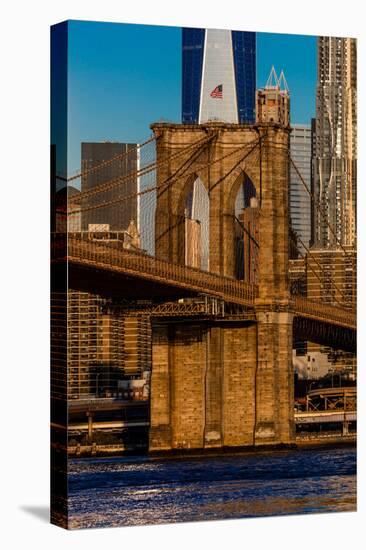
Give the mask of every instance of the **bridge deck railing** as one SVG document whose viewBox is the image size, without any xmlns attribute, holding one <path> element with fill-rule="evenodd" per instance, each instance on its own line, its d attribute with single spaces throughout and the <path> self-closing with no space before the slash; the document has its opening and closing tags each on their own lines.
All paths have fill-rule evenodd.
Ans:
<svg viewBox="0 0 366 550">
<path fill-rule="evenodd" d="M 294 313 L 312 318 L 326 321 L 343 326 L 349 326 L 349 328 L 356 328 L 356 314 L 354 310 L 335 306 L 321 302 L 313 301 L 305 297 L 297 296 L 292 297 Z"/>
<path fill-rule="evenodd" d="M 163 281 L 208 294 L 214 294 L 227 300 L 233 299 L 235 303 L 239 301 L 245 305 L 252 305 L 257 294 L 257 287 L 251 284 L 183 265 L 176 264 L 136 251 L 124 249 L 120 243 L 105 243 L 92 240 L 78 238 L 73 235 L 68 235 L 67 255 L 70 260 L 74 259 L 110 268 L 116 268 L 138 274 L 145 278 Z"/>
<path fill-rule="evenodd" d="M 253 307 L 258 291 L 258 286 L 184 265 L 174 264 L 168 261 L 151 256 L 141 251 L 136 251 L 124 248 L 122 242 L 105 242 L 81 237 L 72 233 L 67 235 L 67 246 L 65 246 L 65 235 L 55 236 L 53 256 L 67 258 L 81 263 L 90 264 L 106 269 L 121 271 L 137 275 L 143 278 L 163 282 L 185 288 L 190 291 L 198 292 L 218 297 L 226 301 Z M 313 319 L 349 328 L 353 330 L 356 329 L 356 311 L 314 301 L 302 296 L 292 296 L 292 309 L 296 315 Z"/>
</svg>

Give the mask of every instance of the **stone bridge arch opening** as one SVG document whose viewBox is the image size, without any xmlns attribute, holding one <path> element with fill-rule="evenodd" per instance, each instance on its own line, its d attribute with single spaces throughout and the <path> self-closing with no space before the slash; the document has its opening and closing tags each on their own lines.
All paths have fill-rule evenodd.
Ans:
<svg viewBox="0 0 366 550">
<path fill-rule="evenodd" d="M 188 266 L 193 267 L 207 271 L 209 270 L 209 223 L 210 201 L 207 189 L 200 176 L 196 174 L 188 181 L 182 192 L 180 200 L 179 211 L 183 221 L 179 236 L 180 244 L 179 244 L 181 263 Z"/>
<path fill-rule="evenodd" d="M 225 254 L 227 258 L 225 269 L 225 275 L 247 282 L 256 284 L 258 280 L 259 228 L 259 211 L 256 186 L 251 178 L 245 170 L 240 168 L 235 175 L 232 181 L 231 186 L 227 195 L 225 207 L 223 213 L 223 221 L 225 250 Z"/>
</svg>

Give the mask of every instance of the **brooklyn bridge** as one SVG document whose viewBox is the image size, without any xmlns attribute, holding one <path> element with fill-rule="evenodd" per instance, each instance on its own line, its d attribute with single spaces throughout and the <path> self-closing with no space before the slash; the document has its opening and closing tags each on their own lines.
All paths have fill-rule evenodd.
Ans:
<svg viewBox="0 0 366 550">
<path fill-rule="evenodd" d="M 158 123 L 152 125 L 153 137 L 139 147 L 140 164 L 126 174 L 65 199 L 65 228 L 52 234 L 52 287 L 55 295 L 71 290 L 93 293 L 106 298 L 108 315 L 121 316 L 139 313 L 148 316 L 151 327 L 152 364 L 150 394 L 149 451 L 156 451 L 291 444 L 295 436 L 292 352 L 294 339 L 303 339 L 351 352 L 356 348 L 356 305 L 340 298 L 332 303 L 312 300 L 291 290 L 290 271 L 291 235 L 289 213 L 289 168 L 292 162 L 289 149 L 289 128 L 273 123 L 243 125 L 209 122 L 201 125 Z M 139 206 L 135 234 L 121 242 L 108 234 L 67 230 L 69 219 L 77 213 L 102 211 L 114 204 L 121 205 L 133 197 Z M 61 352 L 61 341 L 67 333 L 67 314 L 55 308 L 52 320 L 54 391 L 67 381 L 67 354 Z M 238 191 L 250 189 L 246 218 L 238 213 Z M 200 221 L 196 223 L 191 213 L 193 200 L 199 203 Z M 140 181 L 138 189 L 131 193 L 126 191 L 132 179 Z M 310 194 L 308 182 L 302 181 Z"/>
</svg>

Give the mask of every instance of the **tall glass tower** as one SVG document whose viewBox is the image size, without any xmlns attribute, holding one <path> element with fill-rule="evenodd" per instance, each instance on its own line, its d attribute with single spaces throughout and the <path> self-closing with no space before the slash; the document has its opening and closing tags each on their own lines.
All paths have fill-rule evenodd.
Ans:
<svg viewBox="0 0 366 550">
<path fill-rule="evenodd" d="M 322 208 L 322 215 L 319 209 L 314 211 L 313 229 L 315 245 L 322 247 L 333 247 L 339 244 L 346 246 L 356 246 L 356 201 L 357 159 L 357 77 L 356 63 L 357 49 L 356 38 L 318 37 L 318 70 L 316 108 L 315 148 L 313 162 L 314 174 L 313 191 Z"/>
<path fill-rule="evenodd" d="M 190 124 L 206 122 L 210 120 L 217 120 L 230 123 L 255 123 L 256 57 L 256 34 L 252 32 L 208 29 L 182 28 L 182 46 L 183 50 L 182 69 L 182 122 Z"/>
<path fill-rule="evenodd" d="M 290 169 L 290 213 L 292 228 L 301 240 L 297 245 L 302 254 L 306 254 L 306 248 L 310 247 L 311 235 L 311 199 L 293 166 L 291 164 Z M 311 172 L 312 132 L 311 125 L 292 124 L 292 132 L 290 136 L 290 150 L 292 158 L 299 169 L 306 182 L 311 182 Z"/>
</svg>

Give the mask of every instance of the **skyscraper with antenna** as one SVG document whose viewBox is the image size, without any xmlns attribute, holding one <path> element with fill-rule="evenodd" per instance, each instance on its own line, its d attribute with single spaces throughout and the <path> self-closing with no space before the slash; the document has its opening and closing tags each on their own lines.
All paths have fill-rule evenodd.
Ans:
<svg viewBox="0 0 366 550">
<path fill-rule="evenodd" d="M 255 119 L 256 59 L 256 33 L 252 32 L 211 29 L 182 28 L 182 122 L 188 124 L 199 124 L 214 120 L 230 123 L 254 123 Z"/>
</svg>

